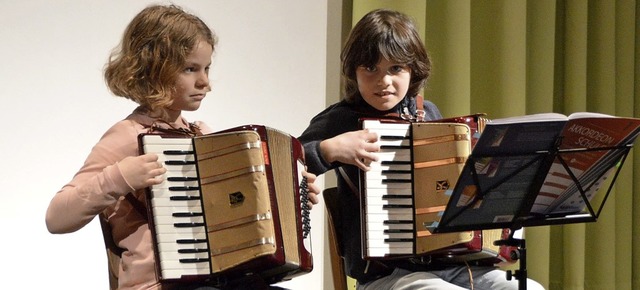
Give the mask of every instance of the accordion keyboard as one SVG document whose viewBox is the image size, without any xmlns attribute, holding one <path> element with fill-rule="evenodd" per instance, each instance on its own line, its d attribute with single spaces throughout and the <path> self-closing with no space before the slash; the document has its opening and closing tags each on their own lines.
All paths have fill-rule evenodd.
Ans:
<svg viewBox="0 0 640 290">
<path fill-rule="evenodd" d="M 156 135 L 146 135 L 143 148 L 146 153 L 155 153 L 167 171 L 163 183 L 150 187 L 150 205 L 154 208 L 153 213 L 152 232 L 157 245 L 158 253 L 156 253 L 162 277 L 166 279 L 178 279 L 185 276 L 210 274 L 209 252 L 204 219 L 194 152 L 191 138 L 166 138 Z"/>
<path fill-rule="evenodd" d="M 382 257 L 387 255 L 404 254 L 412 254 L 414 250 L 414 214 L 413 210 L 410 129 L 410 124 L 386 124 L 376 120 L 365 120 L 362 127 L 378 134 L 379 138 L 377 142 L 380 146 L 380 151 L 375 153 L 378 157 L 378 161 L 371 164 L 371 170 L 365 172 L 364 183 L 366 195 L 363 218 L 366 220 L 364 233 L 367 237 L 365 241 L 366 252 L 368 257 Z"/>
</svg>

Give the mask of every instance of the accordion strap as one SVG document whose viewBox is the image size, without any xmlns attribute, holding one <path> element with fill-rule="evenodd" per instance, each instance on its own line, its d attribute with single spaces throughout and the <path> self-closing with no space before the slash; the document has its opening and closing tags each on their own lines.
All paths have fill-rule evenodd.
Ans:
<svg viewBox="0 0 640 290">
<path fill-rule="evenodd" d="M 142 202 L 135 197 L 133 193 L 126 193 L 125 198 L 131 205 L 140 215 L 142 217 L 146 220 L 148 221 L 148 215 L 146 207 Z"/>
<path fill-rule="evenodd" d="M 177 128 L 167 122 L 163 120 L 157 119 L 151 125 L 143 124 L 142 123 L 143 127 L 147 129 L 148 133 L 159 132 L 165 134 L 178 135 L 182 135 L 190 137 L 200 136 L 203 135 L 199 127 L 194 123 L 188 123 L 189 127 L 188 129 L 184 128 Z M 167 124 L 168 128 L 163 127 L 158 124 Z"/>
<path fill-rule="evenodd" d="M 344 170 L 344 168 L 342 166 L 338 168 L 338 170 L 345 181 L 353 193 L 357 196 L 359 196 L 359 190 L 358 188 L 348 175 L 346 173 Z"/>
</svg>

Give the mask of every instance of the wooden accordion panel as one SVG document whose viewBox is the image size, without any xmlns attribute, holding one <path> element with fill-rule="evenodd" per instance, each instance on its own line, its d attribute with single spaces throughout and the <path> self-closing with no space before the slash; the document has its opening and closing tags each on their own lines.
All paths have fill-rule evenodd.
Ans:
<svg viewBox="0 0 640 290">
<path fill-rule="evenodd" d="M 302 146 L 296 139 L 277 130 L 262 126 L 250 125 L 192 138 L 179 138 L 155 135 L 144 135 L 140 137 L 143 152 L 156 152 L 168 170 L 166 182 L 149 189 L 149 203 L 150 226 L 154 235 L 159 280 L 209 280 L 222 282 L 253 274 L 259 275 L 269 282 L 276 282 L 309 272 L 312 268 L 312 262 L 306 190 L 302 175 L 303 165 Z M 176 148 L 166 144 L 184 143 L 184 147 Z"/>
<path fill-rule="evenodd" d="M 362 120 L 362 127 L 379 134 L 381 151 L 377 153 L 380 160 L 371 165 L 372 169 L 361 176 L 361 184 L 365 194 L 362 199 L 363 257 L 370 259 L 429 256 L 433 258 L 454 261 L 473 261 L 484 260 L 489 263 L 496 263 L 504 261 L 500 247 L 493 245 L 493 241 L 502 239 L 504 230 L 471 231 L 439 234 L 433 234 L 428 230 L 436 226 L 449 200 L 450 195 L 469 155 L 478 130 L 476 121 L 470 124 L 464 119 L 457 120 L 411 123 L 395 120 L 384 120 L 366 119 Z"/>
</svg>

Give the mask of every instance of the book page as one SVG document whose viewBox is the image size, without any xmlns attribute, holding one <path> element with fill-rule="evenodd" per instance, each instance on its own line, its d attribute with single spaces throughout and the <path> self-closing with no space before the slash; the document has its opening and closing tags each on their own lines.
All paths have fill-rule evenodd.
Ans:
<svg viewBox="0 0 640 290">
<path fill-rule="evenodd" d="M 509 117 L 497 119 L 490 120 L 489 123 L 492 124 L 509 124 L 531 122 L 537 122 L 560 121 L 564 121 L 568 119 L 568 117 L 562 114 L 558 113 L 538 113 L 540 114 L 535 114 L 520 116 Z"/>
<path fill-rule="evenodd" d="M 570 114 L 567 119 L 572 119 L 591 118 L 618 118 L 615 116 L 610 115 L 606 114 L 593 112 L 577 112 Z"/>
<path fill-rule="evenodd" d="M 580 212 L 585 209 L 586 204 L 578 186 L 582 187 L 585 192 L 587 201 L 590 201 L 612 171 L 623 155 L 624 150 L 609 150 L 615 147 L 633 143 L 638 133 L 640 125 L 640 119 L 628 118 L 621 118 L 594 113 L 578 113 L 571 115 L 561 135 L 560 153 L 552 165 L 533 207 L 531 212 L 545 214 L 572 213 Z M 567 171 L 559 158 L 563 159 L 571 172 Z M 576 149 L 574 151 L 561 151 L 565 149 Z M 573 180 L 572 173 L 577 180 L 578 184 Z"/>
</svg>

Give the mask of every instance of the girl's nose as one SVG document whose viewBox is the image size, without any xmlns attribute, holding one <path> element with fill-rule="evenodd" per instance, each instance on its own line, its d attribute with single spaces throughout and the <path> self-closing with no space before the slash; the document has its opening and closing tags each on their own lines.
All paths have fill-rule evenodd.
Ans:
<svg viewBox="0 0 640 290">
<path fill-rule="evenodd" d="M 197 80 L 196 85 L 200 87 L 209 87 L 209 78 L 207 73 L 204 72 L 200 74 L 198 79 Z"/>
</svg>

